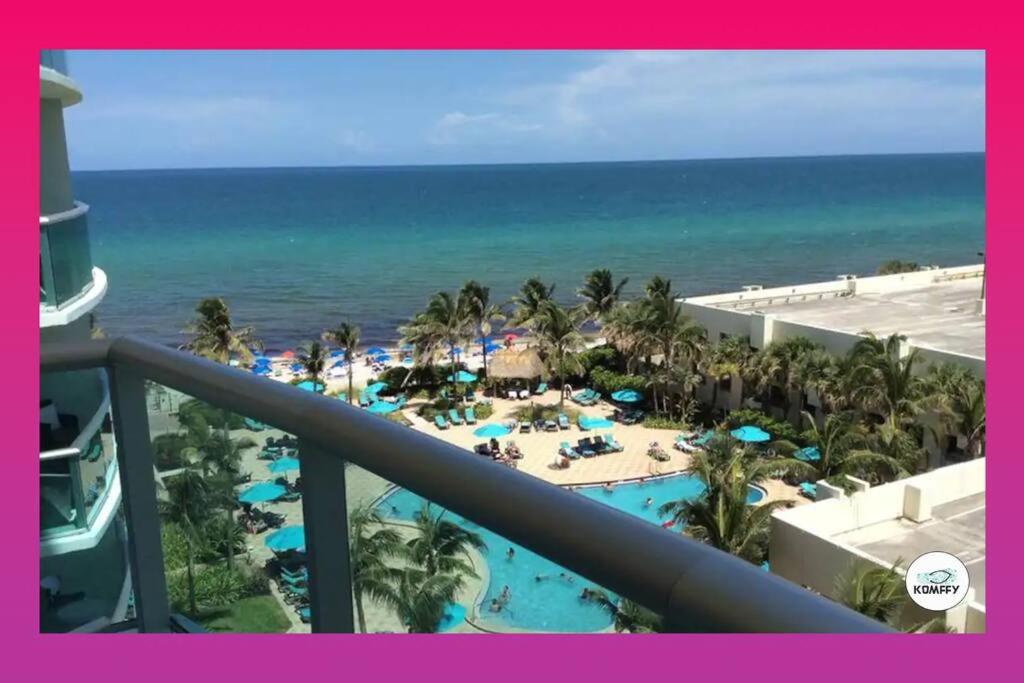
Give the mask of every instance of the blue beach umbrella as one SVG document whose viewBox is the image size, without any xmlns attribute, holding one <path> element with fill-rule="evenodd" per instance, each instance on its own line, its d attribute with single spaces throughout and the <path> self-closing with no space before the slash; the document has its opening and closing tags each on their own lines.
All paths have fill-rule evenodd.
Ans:
<svg viewBox="0 0 1024 683">
<path fill-rule="evenodd" d="M 268 535 L 265 540 L 266 547 L 274 552 L 281 552 L 291 550 L 301 550 L 305 548 L 304 528 L 301 526 L 293 525 L 284 527 Z"/>
<path fill-rule="evenodd" d="M 345 352 L 345 350 L 341 349 L 335 349 L 337 350 L 332 350 L 330 353 L 330 357 L 335 358 L 342 356 L 344 356 Z"/>
<path fill-rule="evenodd" d="M 495 423 L 484 425 L 474 430 L 473 435 L 479 437 L 499 437 L 508 435 L 510 432 L 508 428 L 503 425 Z"/>
<path fill-rule="evenodd" d="M 806 462 L 819 461 L 821 457 L 820 451 L 815 447 L 806 447 L 798 450 L 793 454 L 793 457 L 799 460 Z"/>
<path fill-rule="evenodd" d="M 284 457 L 268 464 L 268 470 L 272 473 L 278 474 L 298 470 L 300 467 L 300 463 L 298 459 L 290 457 Z"/>
<path fill-rule="evenodd" d="M 414 362 L 412 358 L 411 357 L 407 357 L 402 360 L 403 365 L 412 365 Z"/>
<path fill-rule="evenodd" d="M 370 412 L 377 414 L 388 414 L 398 409 L 396 404 L 386 401 L 375 401 L 366 409 Z"/>
<path fill-rule="evenodd" d="M 642 400 L 642 395 L 636 391 L 631 389 L 624 389 L 612 393 L 611 397 L 615 402 L 630 403 L 635 403 Z"/>
<path fill-rule="evenodd" d="M 714 436 L 715 432 L 712 430 L 707 430 L 706 432 L 696 439 L 694 439 L 692 443 L 695 445 L 702 446 L 708 443 Z"/>
<path fill-rule="evenodd" d="M 469 383 L 477 380 L 477 376 L 464 370 L 459 370 L 456 374 L 447 376 L 447 381 L 452 382 Z"/>
<path fill-rule="evenodd" d="M 381 354 L 373 357 L 374 362 L 382 363 L 386 362 L 390 362 L 393 358 L 387 354 Z"/>
<path fill-rule="evenodd" d="M 366 387 L 366 393 L 371 394 L 376 394 L 388 387 L 387 383 L 378 381 Z"/>
<path fill-rule="evenodd" d="M 297 372 L 303 370 L 303 365 L 299 363 L 294 363 L 289 366 L 289 367 L 292 372 Z"/>
<path fill-rule="evenodd" d="M 325 387 L 322 383 L 318 383 L 314 384 L 311 380 L 306 380 L 296 385 L 299 389 L 310 392 L 317 391 L 323 391 Z"/>
<path fill-rule="evenodd" d="M 366 350 L 366 354 L 372 356 L 386 353 L 386 349 L 378 346 L 373 346 Z"/>
<path fill-rule="evenodd" d="M 337 360 L 339 361 L 334 362 L 331 367 L 334 368 L 338 368 L 345 367 L 347 363 L 343 360 Z"/>
<path fill-rule="evenodd" d="M 270 368 L 266 366 L 259 366 L 252 368 L 251 372 L 258 375 L 268 375 L 272 372 Z"/>
<path fill-rule="evenodd" d="M 484 351 L 487 353 L 492 353 L 503 348 L 499 345 L 491 342 L 488 342 L 484 347 Z"/>
<path fill-rule="evenodd" d="M 268 482 L 262 482 L 255 485 L 244 491 L 239 495 L 238 500 L 243 503 L 255 504 L 273 501 L 282 496 L 286 493 L 286 489 L 280 485 Z"/>
<path fill-rule="evenodd" d="M 265 356 L 256 356 L 253 360 L 253 364 L 258 365 L 268 365 L 271 363 L 271 359 Z"/>
<path fill-rule="evenodd" d="M 491 343 L 491 338 L 489 337 L 480 337 L 475 340 L 475 343 L 478 344 L 486 345 Z"/>
<path fill-rule="evenodd" d="M 750 443 L 759 443 L 769 441 L 771 438 L 769 434 L 763 430 L 755 426 L 745 425 L 729 432 L 733 437 L 743 442 Z"/>
</svg>

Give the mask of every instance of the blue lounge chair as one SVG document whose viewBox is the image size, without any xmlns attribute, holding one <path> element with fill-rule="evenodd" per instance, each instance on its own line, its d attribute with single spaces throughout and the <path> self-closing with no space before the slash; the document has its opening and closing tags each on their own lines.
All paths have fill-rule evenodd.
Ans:
<svg viewBox="0 0 1024 683">
<path fill-rule="evenodd" d="M 799 485 L 800 493 L 811 500 L 816 500 L 816 484 L 808 482 L 804 482 Z"/>
<path fill-rule="evenodd" d="M 558 415 L 558 424 L 559 428 L 563 430 L 567 430 L 570 428 L 570 424 L 568 418 L 563 412 Z"/>
<path fill-rule="evenodd" d="M 452 425 L 459 426 L 463 424 L 463 421 L 459 414 L 457 409 L 449 409 L 448 413 L 449 419 Z"/>
<path fill-rule="evenodd" d="M 624 451 L 624 447 L 615 440 L 613 434 L 609 432 L 603 438 L 606 445 L 610 448 L 612 452 L 620 452 Z"/>
<path fill-rule="evenodd" d="M 597 453 L 595 450 L 590 438 L 588 437 L 578 441 L 577 450 L 583 457 L 593 457 Z"/>
<path fill-rule="evenodd" d="M 440 414 L 436 414 L 434 418 L 435 425 L 441 430 L 448 429 L 449 425 L 445 418 Z"/>
<path fill-rule="evenodd" d="M 467 407 L 464 412 L 465 412 L 465 420 L 468 425 L 476 424 L 476 421 L 474 409 L 470 407 Z"/>
<path fill-rule="evenodd" d="M 580 457 L 580 454 L 567 442 L 561 442 L 559 452 L 559 454 L 563 455 L 571 459 L 576 459 Z"/>
<path fill-rule="evenodd" d="M 577 425 L 581 431 L 586 431 L 590 428 L 586 424 L 584 415 L 580 415 L 577 419 Z"/>
<path fill-rule="evenodd" d="M 306 586 L 308 580 L 306 576 L 293 577 L 282 573 L 279 578 L 282 584 L 286 584 L 291 587 L 302 587 Z"/>
<path fill-rule="evenodd" d="M 474 390 L 470 389 L 466 391 L 464 397 L 466 402 L 473 402 L 475 399 L 475 395 Z"/>
<path fill-rule="evenodd" d="M 295 609 L 300 619 L 304 623 L 309 623 L 311 618 L 310 613 L 310 606 L 303 606 Z"/>
<path fill-rule="evenodd" d="M 250 418 L 246 417 L 243 422 L 247 429 L 257 432 L 264 430 L 264 425 L 257 421 Z"/>
<path fill-rule="evenodd" d="M 548 386 L 546 382 L 541 382 L 534 391 L 534 394 L 539 395 L 544 393 L 548 390 Z"/>
<path fill-rule="evenodd" d="M 280 569 L 280 574 L 284 577 L 294 580 L 301 579 L 308 579 L 308 572 L 307 567 L 303 566 L 296 570 L 290 570 L 286 567 L 282 566 Z"/>
<path fill-rule="evenodd" d="M 364 392 L 359 395 L 359 406 L 363 408 L 368 408 L 371 402 L 369 396 Z"/>
</svg>

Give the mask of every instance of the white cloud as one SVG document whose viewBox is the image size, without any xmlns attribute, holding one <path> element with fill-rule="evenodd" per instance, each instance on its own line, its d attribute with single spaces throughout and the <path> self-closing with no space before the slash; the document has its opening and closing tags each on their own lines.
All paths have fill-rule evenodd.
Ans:
<svg viewBox="0 0 1024 683">
<path fill-rule="evenodd" d="M 373 150 L 375 146 L 372 139 L 363 131 L 348 129 L 344 129 L 334 133 L 333 140 L 338 147 L 351 151 L 359 153 L 365 153 Z"/>
<path fill-rule="evenodd" d="M 467 114 L 460 111 L 447 112 L 440 117 L 427 134 L 427 142 L 433 145 L 451 145 L 471 142 L 476 143 L 487 142 L 502 143 L 508 141 L 509 134 L 521 134 L 541 130 L 540 124 L 523 122 L 507 115 L 491 112 L 476 114 Z"/>
</svg>

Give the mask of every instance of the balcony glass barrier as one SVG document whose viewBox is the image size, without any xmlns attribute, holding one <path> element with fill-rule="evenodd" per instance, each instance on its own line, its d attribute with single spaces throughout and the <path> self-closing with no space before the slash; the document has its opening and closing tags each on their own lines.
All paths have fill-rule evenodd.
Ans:
<svg viewBox="0 0 1024 683">
<path fill-rule="evenodd" d="M 40 65 L 46 67 L 50 68 L 66 76 L 70 76 L 67 63 L 66 50 L 40 50 Z"/>
<path fill-rule="evenodd" d="M 41 303 L 58 308 L 79 296 L 93 285 L 91 251 L 88 232 L 86 214 L 83 213 L 71 219 L 52 224 L 41 224 L 40 229 L 41 259 Z"/>
</svg>

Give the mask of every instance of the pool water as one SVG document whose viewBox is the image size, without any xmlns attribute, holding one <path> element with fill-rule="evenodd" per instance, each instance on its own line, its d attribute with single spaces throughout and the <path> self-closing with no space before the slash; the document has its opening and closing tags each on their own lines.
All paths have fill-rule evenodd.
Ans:
<svg viewBox="0 0 1024 683">
<path fill-rule="evenodd" d="M 583 588 L 600 588 L 594 584 L 548 560 L 472 522 L 449 512 L 451 520 L 481 536 L 488 548 L 482 553 L 489 567 L 490 578 L 477 620 L 485 628 L 513 628 L 532 631 L 563 632 L 591 632 L 606 629 L 611 623 L 611 618 L 599 606 L 578 598 Z M 619 484 L 610 493 L 599 487 L 577 489 L 579 494 L 659 525 L 666 520 L 657 513 L 658 506 L 673 500 L 696 498 L 705 488 L 699 479 L 686 475 L 676 475 L 642 483 Z M 383 516 L 411 522 L 424 503 L 423 498 L 404 489 L 395 489 L 376 505 Z M 507 584 L 512 597 L 505 609 L 498 613 L 490 612 L 487 608 Z M 748 503 L 758 502 L 764 495 L 763 490 L 751 488 Z M 512 558 L 506 556 L 511 547 L 514 551 Z M 441 509 L 437 506 L 432 506 L 435 515 Z M 645 504 L 648 497 L 653 501 L 649 506 Z"/>
<path fill-rule="evenodd" d="M 615 425 L 612 421 L 605 418 L 581 416 L 579 419 L 579 423 L 585 428 L 589 430 L 598 429 L 609 429 L 614 427 Z"/>
</svg>

